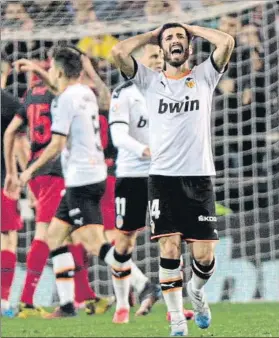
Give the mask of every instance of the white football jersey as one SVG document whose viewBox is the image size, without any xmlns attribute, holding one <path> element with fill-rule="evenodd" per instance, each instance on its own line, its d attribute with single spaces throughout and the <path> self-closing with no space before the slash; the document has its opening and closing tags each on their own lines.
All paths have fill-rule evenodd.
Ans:
<svg viewBox="0 0 279 338">
<path fill-rule="evenodd" d="M 109 117 L 109 122 L 111 130 L 112 139 L 114 143 L 114 129 L 116 125 L 123 124 L 127 126 L 127 129 L 123 130 L 119 130 L 115 129 L 115 132 L 122 132 L 122 135 L 115 135 L 123 138 L 122 146 L 118 146 L 118 154 L 116 162 L 116 177 L 147 177 L 149 172 L 150 164 L 150 159 L 143 159 L 142 155 L 144 150 L 149 144 L 149 132 L 148 134 L 149 119 L 145 100 L 142 94 L 136 86 L 136 85 L 131 82 L 126 82 L 114 90 L 111 101 Z"/>
<path fill-rule="evenodd" d="M 76 84 L 69 87 L 58 97 L 52 101 L 51 114 L 52 112 L 52 130 L 53 134 L 58 134 L 67 136 L 67 146 L 62 152 L 61 160 L 65 181 L 66 187 L 74 187 L 97 183 L 106 179 L 107 173 L 107 168 L 105 163 L 103 150 L 101 144 L 98 107 L 95 95 L 89 87 L 81 84 Z"/>
<path fill-rule="evenodd" d="M 213 92 L 222 74 L 217 71 L 214 66 L 214 61 L 211 56 L 204 62 L 178 78 L 168 77 L 163 72 L 159 73 L 151 70 L 135 60 L 135 65 L 136 69 L 134 78 L 132 80 L 142 92 L 146 100 L 147 108 L 149 115 L 149 130 L 151 157 L 151 166 L 149 174 L 155 175 L 174 176 L 207 176 L 216 175 L 215 171 L 211 146 L 211 116 Z"/>
</svg>

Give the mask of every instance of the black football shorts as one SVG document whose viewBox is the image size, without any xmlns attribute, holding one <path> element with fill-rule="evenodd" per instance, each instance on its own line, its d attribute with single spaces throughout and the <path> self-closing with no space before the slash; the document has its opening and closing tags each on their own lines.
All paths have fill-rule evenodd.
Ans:
<svg viewBox="0 0 279 338">
<path fill-rule="evenodd" d="M 74 187 L 67 187 L 64 195 L 61 201 L 57 211 L 55 217 L 71 225 L 73 232 L 83 226 L 91 224 L 97 224 L 99 225 L 103 223 L 100 205 L 100 201 L 104 193 L 105 189 L 105 181 L 102 182 L 84 186 Z"/>
<path fill-rule="evenodd" d="M 199 177 L 184 177 L 180 176 L 176 177 L 170 176 L 150 175 L 148 182 L 148 199 L 149 217 L 151 229 L 151 239 L 156 239 L 173 234 L 180 234 L 182 239 L 190 242 L 197 241 L 205 241 L 218 240 L 217 221 L 215 213 L 215 201 L 213 187 L 210 177 L 205 176 Z"/>
<path fill-rule="evenodd" d="M 126 177 L 124 178 L 117 178 L 116 182 L 115 193 L 115 199 L 116 221 L 115 225 L 117 229 L 126 232 L 131 232 L 139 230 L 145 227 L 146 223 L 147 206 L 148 198 L 148 177 Z"/>
</svg>

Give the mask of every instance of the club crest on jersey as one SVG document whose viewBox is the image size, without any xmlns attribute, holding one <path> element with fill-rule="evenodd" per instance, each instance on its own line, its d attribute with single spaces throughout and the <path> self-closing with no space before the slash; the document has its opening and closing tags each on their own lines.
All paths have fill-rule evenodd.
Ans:
<svg viewBox="0 0 279 338">
<path fill-rule="evenodd" d="M 186 83 L 185 83 L 188 88 L 193 88 L 195 86 L 195 82 L 193 78 L 189 77 L 187 78 L 186 79 Z"/>
<path fill-rule="evenodd" d="M 119 106 L 116 102 L 112 107 L 112 112 L 116 113 L 118 111 L 119 107 Z"/>
<path fill-rule="evenodd" d="M 116 220 L 116 227 L 119 229 L 123 227 L 123 222 L 124 224 L 123 217 L 121 215 L 117 215 Z"/>
</svg>

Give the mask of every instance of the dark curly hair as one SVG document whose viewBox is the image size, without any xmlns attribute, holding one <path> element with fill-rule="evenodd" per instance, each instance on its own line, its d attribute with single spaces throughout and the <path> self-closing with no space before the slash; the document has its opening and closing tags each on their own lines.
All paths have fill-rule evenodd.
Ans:
<svg viewBox="0 0 279 338">
<path fill-rule="evenodd" d="M 58 47 L 53 50 L 52 57 L 57 65 L 63 69 L 64 73 L 67 78 L 77 78 L 79 77 L 81 73 L 83 68 L 81 58 L 81 53 L 77 50 L 71 47 L 68 47 L 64 46 L 66 47 Z"/>
</svg>

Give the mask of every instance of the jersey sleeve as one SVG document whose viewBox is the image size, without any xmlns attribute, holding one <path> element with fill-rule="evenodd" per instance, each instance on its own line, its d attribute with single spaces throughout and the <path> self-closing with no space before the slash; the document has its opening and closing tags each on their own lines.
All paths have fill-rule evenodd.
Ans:
<svg viewBox="0 0 279 338">
<path fill-rule="evenodd" d="M 53 134 L 56 134 L 64 136 L 68 136 L 70 129 L 71 124 L 74 116 L 73 101 L 72 97 L 68 95 L 62 95 L 58 100 L 54 100 L 52 104 L 52 125 L 51 130 Z"/>
<path fill-rule="evenodd" d="M 221 72 L 219 71 L 215 63 L 213 56 L 214 51 L 205 61 L 198 66 L 196 67 L 197 71 L 199 77 L 204 78 L 212 91 L 214 91 L 214 90 L 218 83 L 220 79 L 228 67 L 226 65 L 225 69 Z"/>
<path fill-rule="evenodd" d="M 158 73 L 145 66 L 132 57 L 132 58 L 134 62 L 134 74 L 132 78 L 128 78 L 125 74 L 122 73 L 123 77 L 127 80 L 132 80 L 137 86 L 141 91 L 145 91 L 148 89 L 153 78 L 158 75 Z"/>
<path fill-rule="evenodd" d="M 120 89 L 119 91 L 115 90 L 112 95 L 111 104 L 110 102 L 109 121 L 109 125 L 116 124 L 116 123 L 129 125 L 130 118 L 129 115 L 129 105 L 130 107 L 129 99 L 127 95 L 125 95 L 125 92 Z"/>
</svg>

